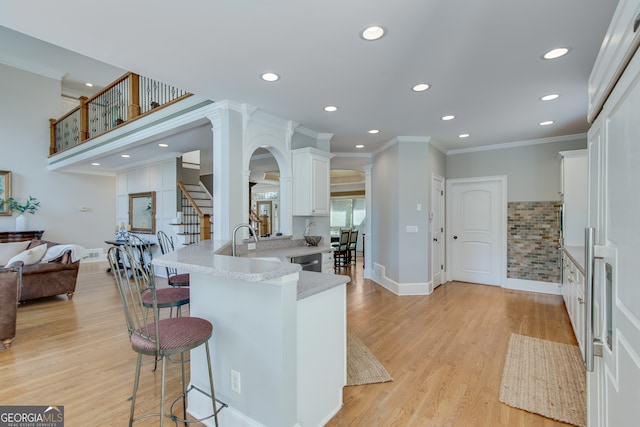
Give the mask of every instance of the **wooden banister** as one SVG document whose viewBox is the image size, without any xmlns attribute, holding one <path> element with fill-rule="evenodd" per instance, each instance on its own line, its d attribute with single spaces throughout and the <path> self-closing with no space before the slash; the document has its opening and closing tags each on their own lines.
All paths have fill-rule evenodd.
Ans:
<svg viewBox="0 0 640 427">
<path fill-rule="evenodd" d="M 110 131 L 123 124 L 138 119 L 182 100 L 192 95 L 181 90 L 131 72 L 127 72 L 119 78 L 90 98 L 84 97 L 79 98 L 80 105 L 58 119 L 50 119 L 50 139 L 49 156 L 53 155 Z M 114 99 L 123 99 L 117 110 L 121 116 L 110 117 L 106 120 L 96 113 L 96 109 L 105 108 L 106 103 L 113 105 Z M 152 100 L 148 99 L 148 87 L 159 88 L 162 96 L 157 98 L 155 93 Z M 92 122 L 98 117 L 105 122 L 89 124 L 90 111 L 93 115 Z M 78 113 L 79 119 L 73 118 L 73 124 L 63 123 L 67 119 Z M 126 92 L 121 98 L 109 92 L 118 89 L 119 93 Z M 118 84 L 123 86 L 118 88 Z"/>
<path fill-rule="evenodd" d="M 88 129 L 88 99 L 86 96 L 82 96 L 79 98 L 80 102 L 80 111 L 81 109 L 80 118 L 80 130 L 79 141 L 82 142 L 88 139 L 89 134 Z"/>
<path fill-rule="evenodd" d="M 182 193 L 197 214 L 199 218 L 199 230 L 200 240 L 211 240 L 210 225 L 211 227 L 210 215 L 202 212 L 202 211 L 190 194 L 186 187 L 182 181 L 178 181 L 177 183 L 178 189 L 179 187 Z"/>
</svg>

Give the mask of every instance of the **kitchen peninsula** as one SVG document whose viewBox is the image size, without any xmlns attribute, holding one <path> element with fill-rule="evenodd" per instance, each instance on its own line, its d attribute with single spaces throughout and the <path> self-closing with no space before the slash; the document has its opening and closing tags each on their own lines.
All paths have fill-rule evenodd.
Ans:
<svg viewBox="0 0 640 427">
<path fill-rule="evenodd" d="M 342 389 L 346 380 L 346 299 L 345 286 L 349 279 L 345 276 L 302 271 L 299 265 L 288 262 L 268 261 L 257 258 L 228 256 L 230 243 L 221 241 L 204 241 L 153 259 L 153 264 L 158 267 L 175 267 L 190 274 L 190 314 L 211 321 L 215 331 L 210 342 L 216 397 L 230 406 L 219 413 L 220 424 L 227 426 L 316 426 L 325 424 L 342 406 Z M 198 349 L 191 354 L 191 384 L 206 391 L 207 371 L 204 350 Z M 197 418 L 210 413 L 210 401 L 197 391 L 189 395 L 189 412 Z M 269 257 L 269 251 L 261 248 L 259 257 Z M 323 248 L 299 250 L 325 250 Z"/>
</svg>

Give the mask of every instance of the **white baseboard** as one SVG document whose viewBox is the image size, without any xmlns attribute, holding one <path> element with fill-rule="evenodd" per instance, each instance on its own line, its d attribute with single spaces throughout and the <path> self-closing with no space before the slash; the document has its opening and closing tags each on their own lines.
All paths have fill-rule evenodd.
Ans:
<svg viewBox="0 0 640 427">
<path fill-rule="evenodd" d="M 264 425 L 256 421 L 230 406 L 228 406 L 218 412 L 218 417 L 219 425 L 233 427 L 265 427 Z M 194 405 L 189 402 L 189 405 L 187 412 L 196 419 L 202 418 L 210 414 L 201 414 L 194 410 L 194 407 L 200 407 L 211 408 L 211 404 L 209 399 L 202 396 L 198 393 L 194 393 L 193 396 L 189 395 L 189 401 L 193 399 L 198 401 L 198 404 Z M 213 418 L 205 420 L 201 423 L 210 427 L 216 426 Z"/>
<path fill-rule="evenodd" d="M 430 295 L 433 291 L 433 284 L 431 281 L 423 283 L 399 283 L 387 277 L 385 273 L 385 267 L 379 264 L 374 263 L 372 275 L 371 279 L 382 286 L 395 294 L 400 296 L 421 295 Z"/>
<path fill-rule="evenodd" d="M 558 295 L 562 295 L 562 287 L 560 283 L 543 282 L 530 280 L 507 278 L 505 284 L 502 288 L 517 290 L 549 294 Z"/>
</svg>

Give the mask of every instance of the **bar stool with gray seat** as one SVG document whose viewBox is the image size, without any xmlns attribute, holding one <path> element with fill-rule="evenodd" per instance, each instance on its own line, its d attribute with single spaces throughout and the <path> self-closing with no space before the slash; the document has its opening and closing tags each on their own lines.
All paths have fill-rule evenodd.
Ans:
<svg viewBox="0 0 640 427">
<path fill-rule="evenodd" d="M 190 281 L 190 277 L 188 273 L 177 274 L 177 268 L 169 267 L 165 267 L 169 284 L 174 287 L 189 286 Z M 175 250 L 172 237 L 170 237 L 164 232 L 161 230 L 157 232 L 157 237 L 158 241 L 162 254 L 166 254 Z"/>
<path fill-rule="evenodd" d="M 208 342 L 213 333 L 213 326 L 208 320 L 195 317 L 178 317 L 159 319 L 155 283 L 152 275 L 148 275 L 138 262 L 136 257 L 123 248 L 114 246 L 109 249 L 108 258 L 122 302 L 132 349 L 138 354 L 130 412 L 129 426 L 139 419 L 154 416 L 160 416 L 160 426 L 164 426 L 165 417 L 170 418 L 175 424 L 200 422 L 213 417 L 218 427 L 218 412 L 227 405 L 221 402 L 219 407 L 216 403 L 209 346 Z M 139 383 L 143 355 L 152 356 L 162 361 L 161 376 L 160 411 L 135 417 L 135 406 Z M 185 362 L 185 353 L 202 345 L 205 345 L 210 387 L 209 393 L 192 387 L 187 388 Z M 165 383 L 166 361 L 170 356 L 179 354 L 182 370 L 182 389 L 179 395 L 172 403 L 168 414 L 165 414 Z M 187 394 L 194 390 L 205 394 L 212 400 L 212 415 L 196 420 L 186 420 Z M 174 405 L 181 400 L 183 407 L 182 418 L 177 417 L 173 412 Z M 137 274 L 130 274 L 123 265 L 127 264 L 134 268 L 138 268 Z M 145 302 L 145 295 L 150 295 L 152 303 L 150 309 Z M 117 261 L 122 260 L 122 264 Z"/>
<path fill-rule="evenodd" d="M 132 259 L 136 261 L 135 265 L 131 266 L 128 265 L 128 260 L 124 260 L 123 265 L 130 268 L 132 274 L 138 274 L 134 271 L 139 268 L 149 276 L 154 277 L 154 272 L 152 262 L 152 255 L 150 242 L 144 240 L 134 234 L 130 234 L 123 246 L 125 250 L 130 254 Z M 170 308 L 170 318 L 173 314 L 173 308 L 176 308 L 176 315 L 180 317 L 182 306 L 190 303 L 190 292 L 188 288 L 164 288 L 156 290 L 158 308 Z M 152 303 L 150 293 L 143 296 L 145 307 L 151 307 Z"/>
</svg>

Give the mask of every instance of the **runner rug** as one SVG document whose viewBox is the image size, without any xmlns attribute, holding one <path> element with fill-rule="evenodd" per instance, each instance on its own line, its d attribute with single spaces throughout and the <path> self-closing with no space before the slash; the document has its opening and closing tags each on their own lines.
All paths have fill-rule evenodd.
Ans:
<svg viewBox="0 0 640 427">
<path fill-rule="evenodd" d="M 500 392 L 500 401 L 510 406 L 542 415 L 549 418 L 582 427 L 586 425 L 586 374 L 579 347 L 530 337 L 517 334 L 511 334 L 503 374 Z"/>
<path fill-rule="evenodd" d="M 392 381 L 392 378 L 381 364 L 375 357 L 364 343 L 356 336 L 347 331 L 347 386 L 352 386 Z"/>
</svg>

